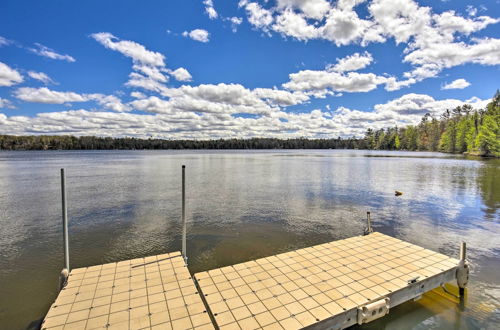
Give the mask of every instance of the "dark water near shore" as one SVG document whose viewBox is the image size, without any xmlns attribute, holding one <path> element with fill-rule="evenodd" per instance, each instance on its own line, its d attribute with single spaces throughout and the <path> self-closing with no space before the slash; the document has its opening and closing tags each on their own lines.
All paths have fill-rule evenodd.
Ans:
<svg viewBox="0 0 500 330">
<path fill-rule="evenodd" d="M 432 153 L 348 151 L 326 150 L 310 151 L 295 150 L 291 151 L 196 151 L 0 152 L 0 329 L 26 329 L 40 321 L 57 295 L 58 274 L 63 267 L 59 168 L 66 167 L 70 226 L 70 260 L 72 268 L 180 250 L 180 206 L 181 163 L 187 166 L 188 253 L 190 269 L 196 272 L 351 236 L 362 234 L 366 211 L 371 211 L 375 230 L 451 256 L 458 256 L 459 241 L 467 241 L 472 271 L 467 300 L 464 308 L 438 291 L 427 294 L 421 300 L 404 304 L 393 309 L 387 317 L 360 328 L 379 329 L 498 329 L 500 322 L 500 159 L 484 160 Z M 395 197 L 394 190 L 404 191 L 403 196 Z"/>
</svg>

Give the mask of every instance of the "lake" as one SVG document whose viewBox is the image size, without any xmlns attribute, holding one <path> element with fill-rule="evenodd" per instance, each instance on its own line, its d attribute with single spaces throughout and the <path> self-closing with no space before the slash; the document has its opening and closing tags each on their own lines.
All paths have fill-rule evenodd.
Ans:
<svg viewBox="0 0 500 330">
<path fill-rule="evenodd" d="M 59 168 L 66 168 L 67 181 L 70 248 L 70 265 L 74 268 L 181 250 L 181 165 L 186 164 L 188 234 L 187 243 L 190 271 L 196 272 L 246 261 L 256 258 L 362 234 L 367 211 L 371 211 L 374 230 L 458 258 L 460 241 L 467 241 L 471 274 L 465 306 L 461 306 L 437 289 L 415 302 L 409 302 L 392 309 L 389 316 L 359 328 L 368 329 L 497 329 L 500 319 L 500 160 L 471 158 L 437 153 L 334 150 L 264 151 L 88 151 L 0 152 L 0 329 L 17 329 L 36 328 L 58 294 L 58 277 L 64 263 L 63 252 Z M 403 191 L 403 196 L 395 197 L 394 190 Z"/>
</svg>

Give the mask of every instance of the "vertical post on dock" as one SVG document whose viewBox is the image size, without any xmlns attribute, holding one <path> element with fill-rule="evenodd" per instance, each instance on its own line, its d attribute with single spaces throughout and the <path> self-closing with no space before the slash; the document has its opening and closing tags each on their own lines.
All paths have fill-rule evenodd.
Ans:
<svg viewBox="0 0 500 330">
<path fill-rule="evenodd" d="M 186 223 L 185 200 L 185 165 L 182 165 L 182 227 L 183 225 L 182 234 L 182 254 L 186 265 L 187 265 L 187 261 L 186 240 L 187 227 Z"/>
<path fill-rule="evenodd" d="M 364 231 L 364 235 L 367 235 L 373 232 L 373 230 L 371 226 L 371 216 L 369 210 L 367 213 L 367 226 Z"/>
<path fill-rule="evenodd" d="M 456 277 L 457 277 L 457 282 L 459 289 L 459 294 L 461 298 L 463 298 L 465 294 L 465 288 L 467 285 L 469 277 L 469 266 L 467 261 L 466 260 L 466 242 L 462 242 L 460 248 L 460 260 L 458 266 Z"/>
<path fill-rule="evenodd" d="M 61 170 L 61 185 L 62 207 L 62 213 L 63 227 L 64 249 L 65 267 L 68 271 L 70 270 L 69 261 L 69 248 L 68 225 L 67 208 L 66 189 L 66 182 L 65 171 L 63 167 Z"/>
<path fill-rule="evenodd" d="M 61 187 L 62 209 L 63 236 L 64 246 L 64 267 L 60 275 L 60 290 L 65 286 L 67 279 L 69 275 L 70 268 L 69 261 L 69 248 L 68 225 L 67 209 L 66 188 L 66 182 L 65 171 L 62 167 L 60 171 L 61 179 Z"/>
</svg>

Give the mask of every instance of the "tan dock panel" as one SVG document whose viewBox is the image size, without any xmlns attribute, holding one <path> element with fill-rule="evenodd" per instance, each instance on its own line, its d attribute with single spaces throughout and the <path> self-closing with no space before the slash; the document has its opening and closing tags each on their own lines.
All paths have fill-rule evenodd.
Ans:
<svg viewBox="0 0 500 330">
<path fill-rule="evenodd" d="M 309 326 L 371 302 L 376 301 L 408 286 L 408 281 L 417 277 L 419 282 L 457 267 L 458 260 L 379 233 L 373 233 L 366 236 L 359 236 L 294 251 L 226 267 L 194 274 L 220 329 L 297 329 Z"/>
<path fill-rule="evenodd" d="M 180 252 L 166 254 L 71 270 L 67 285 L 61 292 L 49 311 L 42 325 L 42 329 L 170 329 L 214 329 L 212 323 L 190 274 L 182 259 Z"/>
</svg>

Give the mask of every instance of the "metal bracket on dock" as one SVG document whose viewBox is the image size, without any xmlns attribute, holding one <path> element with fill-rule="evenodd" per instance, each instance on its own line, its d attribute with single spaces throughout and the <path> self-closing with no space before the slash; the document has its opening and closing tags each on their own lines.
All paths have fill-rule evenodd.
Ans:
<svg viewBox="0 0 500 330">
<path fill-rule="evenodd" d="M 358 308 L 357 321 L 359 325 L 370 322 L 374 320 L 382 317 L 389 313 L 390 304 L 389 306 L 390 298 L 385 298 Z"/>
<path fill-rule="evenodd" d="M 59 290 L 62 290 L 66 285 L 68 281 L 69 273 L 68 269 L 64 268 L 61 272 L 59 278 Z"/>
</svg>

